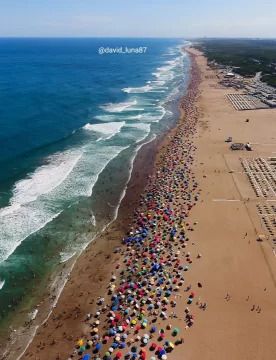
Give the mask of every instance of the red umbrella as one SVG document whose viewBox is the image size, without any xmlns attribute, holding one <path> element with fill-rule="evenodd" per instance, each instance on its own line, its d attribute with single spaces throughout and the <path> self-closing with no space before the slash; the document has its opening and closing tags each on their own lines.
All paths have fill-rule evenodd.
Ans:
<svg viewBox="0 0 276 360">
<path fill-rule="evenodd" d="M 151 347 L 152 346 L 154 348 L 158 347 L 157 346 L 157 344 L 156 343 L 152 343 Z"/>
<path fill-rule="evenodd" d="M 190 296 L 193 297 L 195 296 L 195 293 L 193 292 L 191 292 Z"/>
<path fill-rule="evenodd" d="M 118 320 L 122 317 L 119 315 L 120 314 L 116 315 L 115 319 L 116 317 L 116 320 Z"/>
<path fill-rule="evenodd" d="M 121 358 L 122 357 L 122 353 L 121 352 L 117 352 L 116 355 L 117 358 Z"/>
<path fill-rule="evenodd" d="M 160 335 L 161 338 L 164 338 L 166 336 L 164 335 L 166 334 L 162 333 Z"/>
<path fill-rule="evenodd" d="M 141 359 L 144 360 L 146 359 L 146 354 L 143 352 L 140 356 Z"/>
<path fill-rule="evenodd" d="M 141 326 L 137 325 L 139 326 L 136 326 L 136 328 L 138 331 L 141 330 Z"/>
<path fill-rule="evenodd" d="M 164 349 L 162 347 L 158 347 L 157 349 L 159 352 Z"/>
</svg>

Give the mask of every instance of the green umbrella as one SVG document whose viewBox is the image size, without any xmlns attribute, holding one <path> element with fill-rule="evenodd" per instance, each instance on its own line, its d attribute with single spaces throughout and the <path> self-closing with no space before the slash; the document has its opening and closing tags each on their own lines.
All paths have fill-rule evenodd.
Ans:
<svg viewBox="0 0 276 360">
<path fill-rule="evenodd" d="M 173 332 L 176 333 L 180 332 L 179 331 L 179 329 L 178 328 L 174 328 Z"/>
<path fill-rule="evenodd" d="M 85 348 L 87 347 L 83 346 L 79 349 L 83 352 L 87 349 Z"/>
<path fill-rule="evenodd" d="M 110 354 L 111 353 L 107 352 L 106 351 L 105 356 L 110 356 Z"/>
</svg>

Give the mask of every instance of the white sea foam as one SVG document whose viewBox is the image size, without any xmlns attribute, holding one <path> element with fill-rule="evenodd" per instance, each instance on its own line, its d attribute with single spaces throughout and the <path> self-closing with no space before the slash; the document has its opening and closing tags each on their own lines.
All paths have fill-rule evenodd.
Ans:
<svg viewBox="0 0 276 360">
<path fill-rule="evenodd" d="M 143 87 L 133 88 L 126 88 L 122 89 L 124 92 L 129 93 L 144 93 L 149 91 L 153 88 L 151 86 L 147 85 Z"/>
<path fill-rule="evenodd" d="M 43 228 L 47 224 L 57 217 L 61 212 L 54 213 L 54 211 L 43 209 L 38 206 L 34 202 L 22 205 L 18 210 L 1 218 L 0 219 L 0 237 L 1 241 L 0 254 L 0 263 L 7 259 L 16 249 L 27 237 Z"/>
<path fill-rule="evenodd" d="M 0 280 L 0 291 L 2 289 L 5 283 L 5 280 Z"/>
<path fill-rule="evenodd" d="M 70 206 L 82 196 L 91 196 L 93 187 L 97 180 L 99 175 L 109 162 L 127 147 L 113 146 L 102 146 L 98 143 L 92 142 L 83 147 L 81 151 L 82 156 L 80 156 L 80 150 L 70 151 L 71 158 L 68 158 L 68 152 L 54 155 L 50 163 L 43 166 L 29 176 L 29 181 L 32 181 L 32 187 L 29 182 L 22 182 L 19 187 L 16 183 L 13 197 L 10 203 L 17 203 L 21 200 L 21 205 L 12 212 L 6 211 L 0 218 L 0 263 L 8 258 L 27 237 L 41 229 L 55 218 L 66 208 Z M 49 181 L 48 188 L 43 182 L 43 178 L 37 174 L 46 174 L 45 182 Z M 53 178 L 49 180 L 45 166 L 51 172 Z M 59 173 L 60 168 L 65 171 L 62 178 Z M 61 166 L 61 159 L 67 159 L 66 163 Z M 39 192 L 39 184 L 41 184 L 41 189 Z M 57 172 L 52 172 L 53 168 Z M 75 164 L 72 170 L 73 163 Z M 22 186 L 22 183 L 27 187 Z"/>
<path fill-rule="evenodd" d="M 166 82 L 162 80 L 156 80 L 149 82 L 152 83 L 156 84 L 160 86 L 164 85 Z"/>
<path fill-rule="evenodd" d="M 161 75 L 161 73 L 157 73 L 155 72 L 151 74 L 157 78 L 159 78 Z"/>
<path fill-rule="evenodd" d="M 118 120 L 118 116 L 114 115 L 99 115 L 94 117 L 96 118 L 94 119 L 101 121 L 110 123 L 116 120 Z M 120 121 L 121 119 L 128 120 L 134 120 L 140 117 L 140 115 L 123 115 L 121 116 L 120 117 Z"/>
<path fill-rule="evenodd" d="M 121 131 L 121 129 L 125 124 L 124 120 L 123 122 L 112 122 L 97 124 L 89 124 L 89 123 L 84 126 L 83 129 L 100 133 L 103 135 L 105 135 L 105 139 L 109 139 Z"/>
<path fill-rule="evenodd" d="M 38 313 L 38 309 L 36 309 L 30 313 L 29 316 L 30 320 L 34 320 L 36 317 Z"/>
<path fill-rule="evenodd" d="M 72 258 L 72 257 L 76 255 L 77 252 L 75 251 L 70 252 L 68 251 L 63 251 L 65 252 L 60 252 L 60 263 L 63 263 L 67 261 Z"/>
<path fill-rule="evenodd" d="M 166 72 L 171 71 L 174 67 L 174 65 L 166 65 L 168 66 L 163 66 L 159 68 L 156 69 L 163 72 Z"/>
<path fill-rule="evenodd" d="M 140 122 L 142 123 L 137 123 L 129 124 L 125 127 L 130 128 L 132 128 L 143 131 L 148 133 L 150 132 L 151 124 L 149 123 L 144 123 Z"/>
<path fill-rule="evenodd" d="M 121 112 L 127 109 L 132 106 L 137 104 L 137 101 L 135 100 L 133 101 L 131 103 L 131 101 L 119 103 L 114 103 L 116 104 L 111 103 L 101 106 L 102 109 L 108 112 Z"/>
<path fill-rule="evenodd" d="M 52 191 L 62 183 L 70 174 L 83 154 L 79 151 L 74 153 L 69 151 L 63 153 L 59 153 L 47 159 L 50 163 L 39 168 L 27 179 L 21 180 L 15 184 L 11 201 L 11 206 L 4 208 L 0 211 L 0 217 L 8 215 L 18 210 L 20 206 L 36 200 L 40 196 L 48 193 Z"/>
</svg>

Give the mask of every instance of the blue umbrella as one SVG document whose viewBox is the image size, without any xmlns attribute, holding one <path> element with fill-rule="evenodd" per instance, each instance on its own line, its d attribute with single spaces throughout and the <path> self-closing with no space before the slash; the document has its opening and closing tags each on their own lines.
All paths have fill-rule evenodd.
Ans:
<svg viewBox="0 0 276 360">
<path fill-rule="evenodd" d="M 98 343 L 96 345 L 96 349 L 99 350 L 102 348 L 102 345 Z"/>
<path fill-rule="evenodd" d="M 166 352 L 163 348 L 160 352 L 160 355 L 165 355 L 166 353 Z"/>
<path fill-rule="evenodd" d="M 152 327 L 151 331 L 154 332 L 156 332 L 157 328 L 156 327 Z"/>
<path fill-rule="evenodd" d="M 86 354 L 82 359 L 84 360 L 88 360 L 90 358 L 90 354 Z"/>
<path fill-rule="evenodd" d="M 114 348 L 117 348 L 118 346 L 118 344 L 117 343 L 113 343 L 111 346 Z"/>
<path fill-rule="evenodd" d="M 120 345 L 120 348 L 124 349 L 126 346 L 126 345 L 123 341 Z"/>
</svg>

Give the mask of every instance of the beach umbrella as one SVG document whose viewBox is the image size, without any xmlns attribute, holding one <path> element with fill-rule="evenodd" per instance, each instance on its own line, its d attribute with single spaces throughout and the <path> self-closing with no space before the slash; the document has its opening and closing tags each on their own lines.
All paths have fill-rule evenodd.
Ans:
<svg viewBox="0 0 276 360">
<path fill-rule="evenodd" d="M 122 353 L 121 352 L 117 352 L 116 355 L 117 358 L 121 358 L 122 357 Z"/>
<path fill-rule="evenodd" d="M 167 360 L 167 356 L 165 355 L 166 354 L 162 355 L 161 359 L 163 360 Z"/>
<path fill-rule="evenodd" d="M 145 333 L 144 338 L 149 339 L 149 335 L 147 333 L 146 335 Z"/>
<path fill-rule="evenodd" d="M 154 333 L 156 332 L 157 328 L 156 327 L 152 327 L 151 332 Z"/>
<path fill-rule="evenodd" d="M 108 341 L 110 339 L 109 336 L 105 336 L 104 339 L 106 341 Z"/>
<path fill-rule="evenodd" d="M 156 343 L 152 343 L 151 347 L 155 349 L 157 346 L 157 344 Z"/>
<path fill-rule="evenodd" d="M 133 358 L 137 358 L 138 356 L 135 352 L 132 356 Z"/>
<path fill-rule="evenodd" d="M 81 352 L 84 352 L 86 349 L 85 345 L 84 347 L 83 345 L 80 349 Z"/>
<path fill-rule="evenodd" d="M 97 343 L 95 347 L 96 347 L 97 350 L 100 350 L 102 347 L 103 346 L 99 343 Z"/>
<path fill-rule="evenodd" d="M 128 336 L 127 334 L 123 334 L 122 336 L 125 340 Z"/>
<path fill-rule="evenodd" d="M 179 331 L 179 329 L 178 328 L 174 328 L 173 333 L 178 333 Z"/>
<path fill-rule="evenodd" d="M 86 354 L 82 359 L 84 360 L 88 360 L 90 358 L 90 354 Z"/>
<path fill-rule="evenodd" d="M 123 341 L 120 345 L 120 348 L 124 349 L 126 346 L 126 345 Z"/>
<path fill-rule="evenodd" d="M 116 341 L 120 341 L 120 337 L 118 336 L 116 336 L 115 339 Z"/>
<path fill-rule="evenodd" d="M 160 352 L 160 354 L 161 356 L 166 354 L 166 352 L 163 348 Z"/>
<path fill-rule="evenodd" d="M 118 344 L 114 342 L 113 344 L 112 342 L 112 347 L 115 348 L 119 347 L 118 346 Z"/>
<path fill-rule="evenodd" d="M 81 338 L 80 340 L 78 340 L 77 344 L 78 346 L 82 346 L 84 342 L 83 341 Z"/>
<path fill-rule="evenodd" d="M 109 351 L 110 354 L 115 350 L 111 347 L 110 347 L 108 351 Z"/>
<path fill-rule="evenodd" d="M 151 360 L 156 360 L 156 358 L 155 357 L 151 357 Z"/>
<path fill-rule="evenodd" d="M 97 320 L 95 322 L 96 325 L 99 325 L 101 323 L 99 322 L 101 321 Z"/>
<path fill-rule="evenodd" d="M 110 352 L 106 352 L 105 355 L 106 356 L 110 356 Z"/>
<path fill-rule="evenodd" d="M 98 328 L 93 328 L 92 332 L 95 333 L 99 332 L 98 331 Z"/>
<path fill-rule="evenodd" d="M 94 345 L 92 344 L 94 343 L 90 340 L 86 343 L 90 346 Z"/>
<path fill-rule="evenodd" d="M 140 341 L 141 339 L 142 338 L 138 335 L 136 338 L 136 340 Z"/>
</svg>

